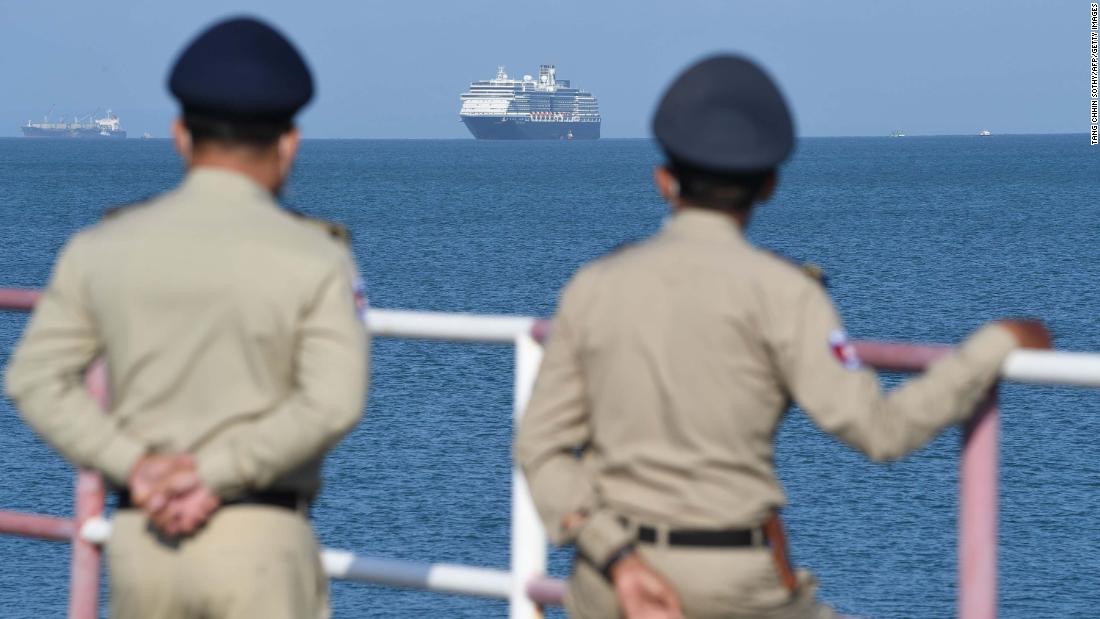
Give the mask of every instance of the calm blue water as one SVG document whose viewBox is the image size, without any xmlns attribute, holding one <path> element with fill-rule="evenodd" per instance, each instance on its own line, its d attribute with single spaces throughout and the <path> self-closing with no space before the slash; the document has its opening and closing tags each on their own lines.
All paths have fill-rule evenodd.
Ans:
<svg viewBox="0 0 1100 619">
<path fill-rule="evenodd" d="M 996 136 L 992 138 L 812 139 L 802 141 L 776 198 L 756 215 L 750 234 L 756 242 L 825 267 L 833 294 L 855 337 L 953 342 L 993 317 L 1037 314 L 1051 323 L 1061 349 L 1100 350 L 1100 213 L 1100 162 L 1084 136 Z M 372 302 L 376 307 L 549 315 L 560 287 L 580 264 L 657 229 L 665 212 L 649 181 L 658 154 L 646 140 L 608 140 L 592 143 L 485 143 L 470 141 L 308 141 L 285 201 L 301 210 L 348 224 Z M 375 348 L 373 385 L 366 419 L 330 458 L 315 521 L 323 544 L 375 555 L 507 568 L 511 355 L 509 347 L 379 340 Z M 844 611 L 874 617 L 948 617 L 953 615 L 958 434 L 952 431 L 902 463 L 873 466 L 794 413 L 780 432 L 779 468 L 793 504 L 786 513 L 797 562 L 818 572 L 824 598 Z M 1096 617 L 1100 495 L 1100 392 L 1011 385 L 1004 390 L 1001 598 L 1004 617 Z M 178 181 L 182 173 L 167 141 L 44 142 L 1 139 L 0 152 L 0 286 L 40 287 L 64 238 L 97 220 L 104 208 L 162 191 Z M 23 426 L 9 404 L 0 404 L 0 508 L 69 514 L 72 471 Z M 0 537 L 0 617 L 62 616 L 66 602 L 68 546 Z M 336 617 L 504 617 L 503 603 L 337 582 L 333 590 Z M 0 360 L 4 365 L 26 317 L 0 312 Z M 551 556 L 556 575 L 568 573 L 568 551 Z"/>
</svg>

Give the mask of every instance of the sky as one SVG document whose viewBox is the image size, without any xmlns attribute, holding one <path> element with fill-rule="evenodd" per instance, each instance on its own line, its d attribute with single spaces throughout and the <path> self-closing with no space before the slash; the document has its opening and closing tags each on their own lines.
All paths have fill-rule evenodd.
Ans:
<svg viewBox="0 0 1100 619">
<path fill-rule="evenodd" d="M 167 72 L 182 47 L 206 26 L 228 16 L 248 14 L 270 21 L 297 43 L 314 72 L 319 92 L 298 122 L 307 138 L 469 138 L 458 118 L 459 96 L 473 80 L 491 78 L 500 64 L 513 75 L 536 74 L 539 63 L 556 64 L 559 77 L 593 93 L 600 102 L 603 137 L 645 137 L 654 105 L 675 74 L 695 60 L 716 52 L 738 52 L 760 61 L 777 80 L 793 108 L 800 136 L 886 135 L 897 129 L 912 135 L 994 133 L 1083 133 L 1089 130 L 1089 2 L 1077 0 L 821 0 L 509 1 L 346 0 L 284 1 L 198 0 L 159 2 L 132 0 L 67 1 L 0 0 L 0 136 L 16 136 L 27 119 L 39 120 L 52 109 L 69 115 L 113 108 L 130 134 L 164 137 L 178 107 L 165 88 Z"/>
</svg>

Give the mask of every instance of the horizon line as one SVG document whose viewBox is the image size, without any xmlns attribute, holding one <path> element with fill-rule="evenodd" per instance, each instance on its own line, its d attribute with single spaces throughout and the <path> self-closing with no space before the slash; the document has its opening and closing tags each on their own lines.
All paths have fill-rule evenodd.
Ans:
<svg viewBox="0 0 1100 619">
<path fill-rule="evenodd" d="M 1014 132 L 994 133 L 988 136 L 982 136 L 977 133 L 930 133 L 906 134 L 902 136 L 893 136 L 888 134 L 810 135 L 796 136 L 796 139 L 818 139 L 903 138 L 956 137 L 1039 136 L 1080 135 L 1090 135 L 1087 131 L 1073 132 L 1056 131 L 1052 132 Z M 323 136 L 311 137 L 303 136 L 302 141 L 460 141 L 483 142 L 555 142 L 564 140 L 479 140 L 471 136 L 461 137 L 341 137 Z M 653 136 L 619 136 L 617 137 L 601 137 L 596 140 L 578 140 L 582 142 L 589 142 L 623 140 L 653 140 Z M 36 142 L 68 142 L 74 140 L 65 138 L 30 138 Z M 148 138 L 128 136 L 122 140 L 170 140 L 170 137 L 152 137 Z M 14 135 L 2 135 L 0 139 L 29 139 L 24 136 Z M 93 142 L 100 141 L 95 139 L 77 139 L 75 140 Z"/>
</svg>

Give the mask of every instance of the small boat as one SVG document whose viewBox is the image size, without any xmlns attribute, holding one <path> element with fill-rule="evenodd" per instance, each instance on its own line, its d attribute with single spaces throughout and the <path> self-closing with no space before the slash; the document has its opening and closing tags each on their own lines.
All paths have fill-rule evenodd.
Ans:
<svg viewBox="0 0 1100 619">
<path fill-rule="evenodd" d="M 983 137 L 988 137 L 992 135 L 990 131 L 988 130 L 981 130 L 978 134 L 978 136 Z"/>
<path fill-rule="evenodd" d="M 898 138 L 902 137 L 906 137 L 906 135 L 903 131 L 899 130 L 894 130 L 890 135 L 890 137 Z"/>
</svg>

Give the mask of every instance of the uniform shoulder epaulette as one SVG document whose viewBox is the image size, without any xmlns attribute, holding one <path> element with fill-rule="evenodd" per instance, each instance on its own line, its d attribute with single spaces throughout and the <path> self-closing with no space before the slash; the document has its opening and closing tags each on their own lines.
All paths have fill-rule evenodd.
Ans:
<svg viewBox="0 0 1100 619">
<path fill-rule="evenodd" d="M 350 232 L 347 227 L 341 224 L 313 217 L 292 209 L 287 208 L 286 211 L 296 218 L 304 222 L 315 226 L 321 229 L 331 238 L 339 242 L 346 244 L 350 244 L 351 238 Z"/>
<path fill-rule="evenodd" d="M 132 211 L 140 207 L 148 205 L 152 200 L 154 196 L 150 196 L 136 201 L 108 208 L 104 212 L 102 216 L 103 220 L 115 219 L 119 216 Z"/>
<path fill-rule="evenodd" d="M 811 279 L 817 282 L 824 287 L 828 285 L 828 277 L 824 270 L 820 265 L 813 263 L 800 261 L 771 250 L 765 250 L 770 254 L 779 259 L 793 266 Z"/>
<path fill-rule="evenodd" d="M 828 282 L 828 277 L 822 267 L 814 263 L 807 262 L 799 264 L 799 266 L 803 273 L 819 283 L 823 286 L 827 286 Z"/>
</svg>

